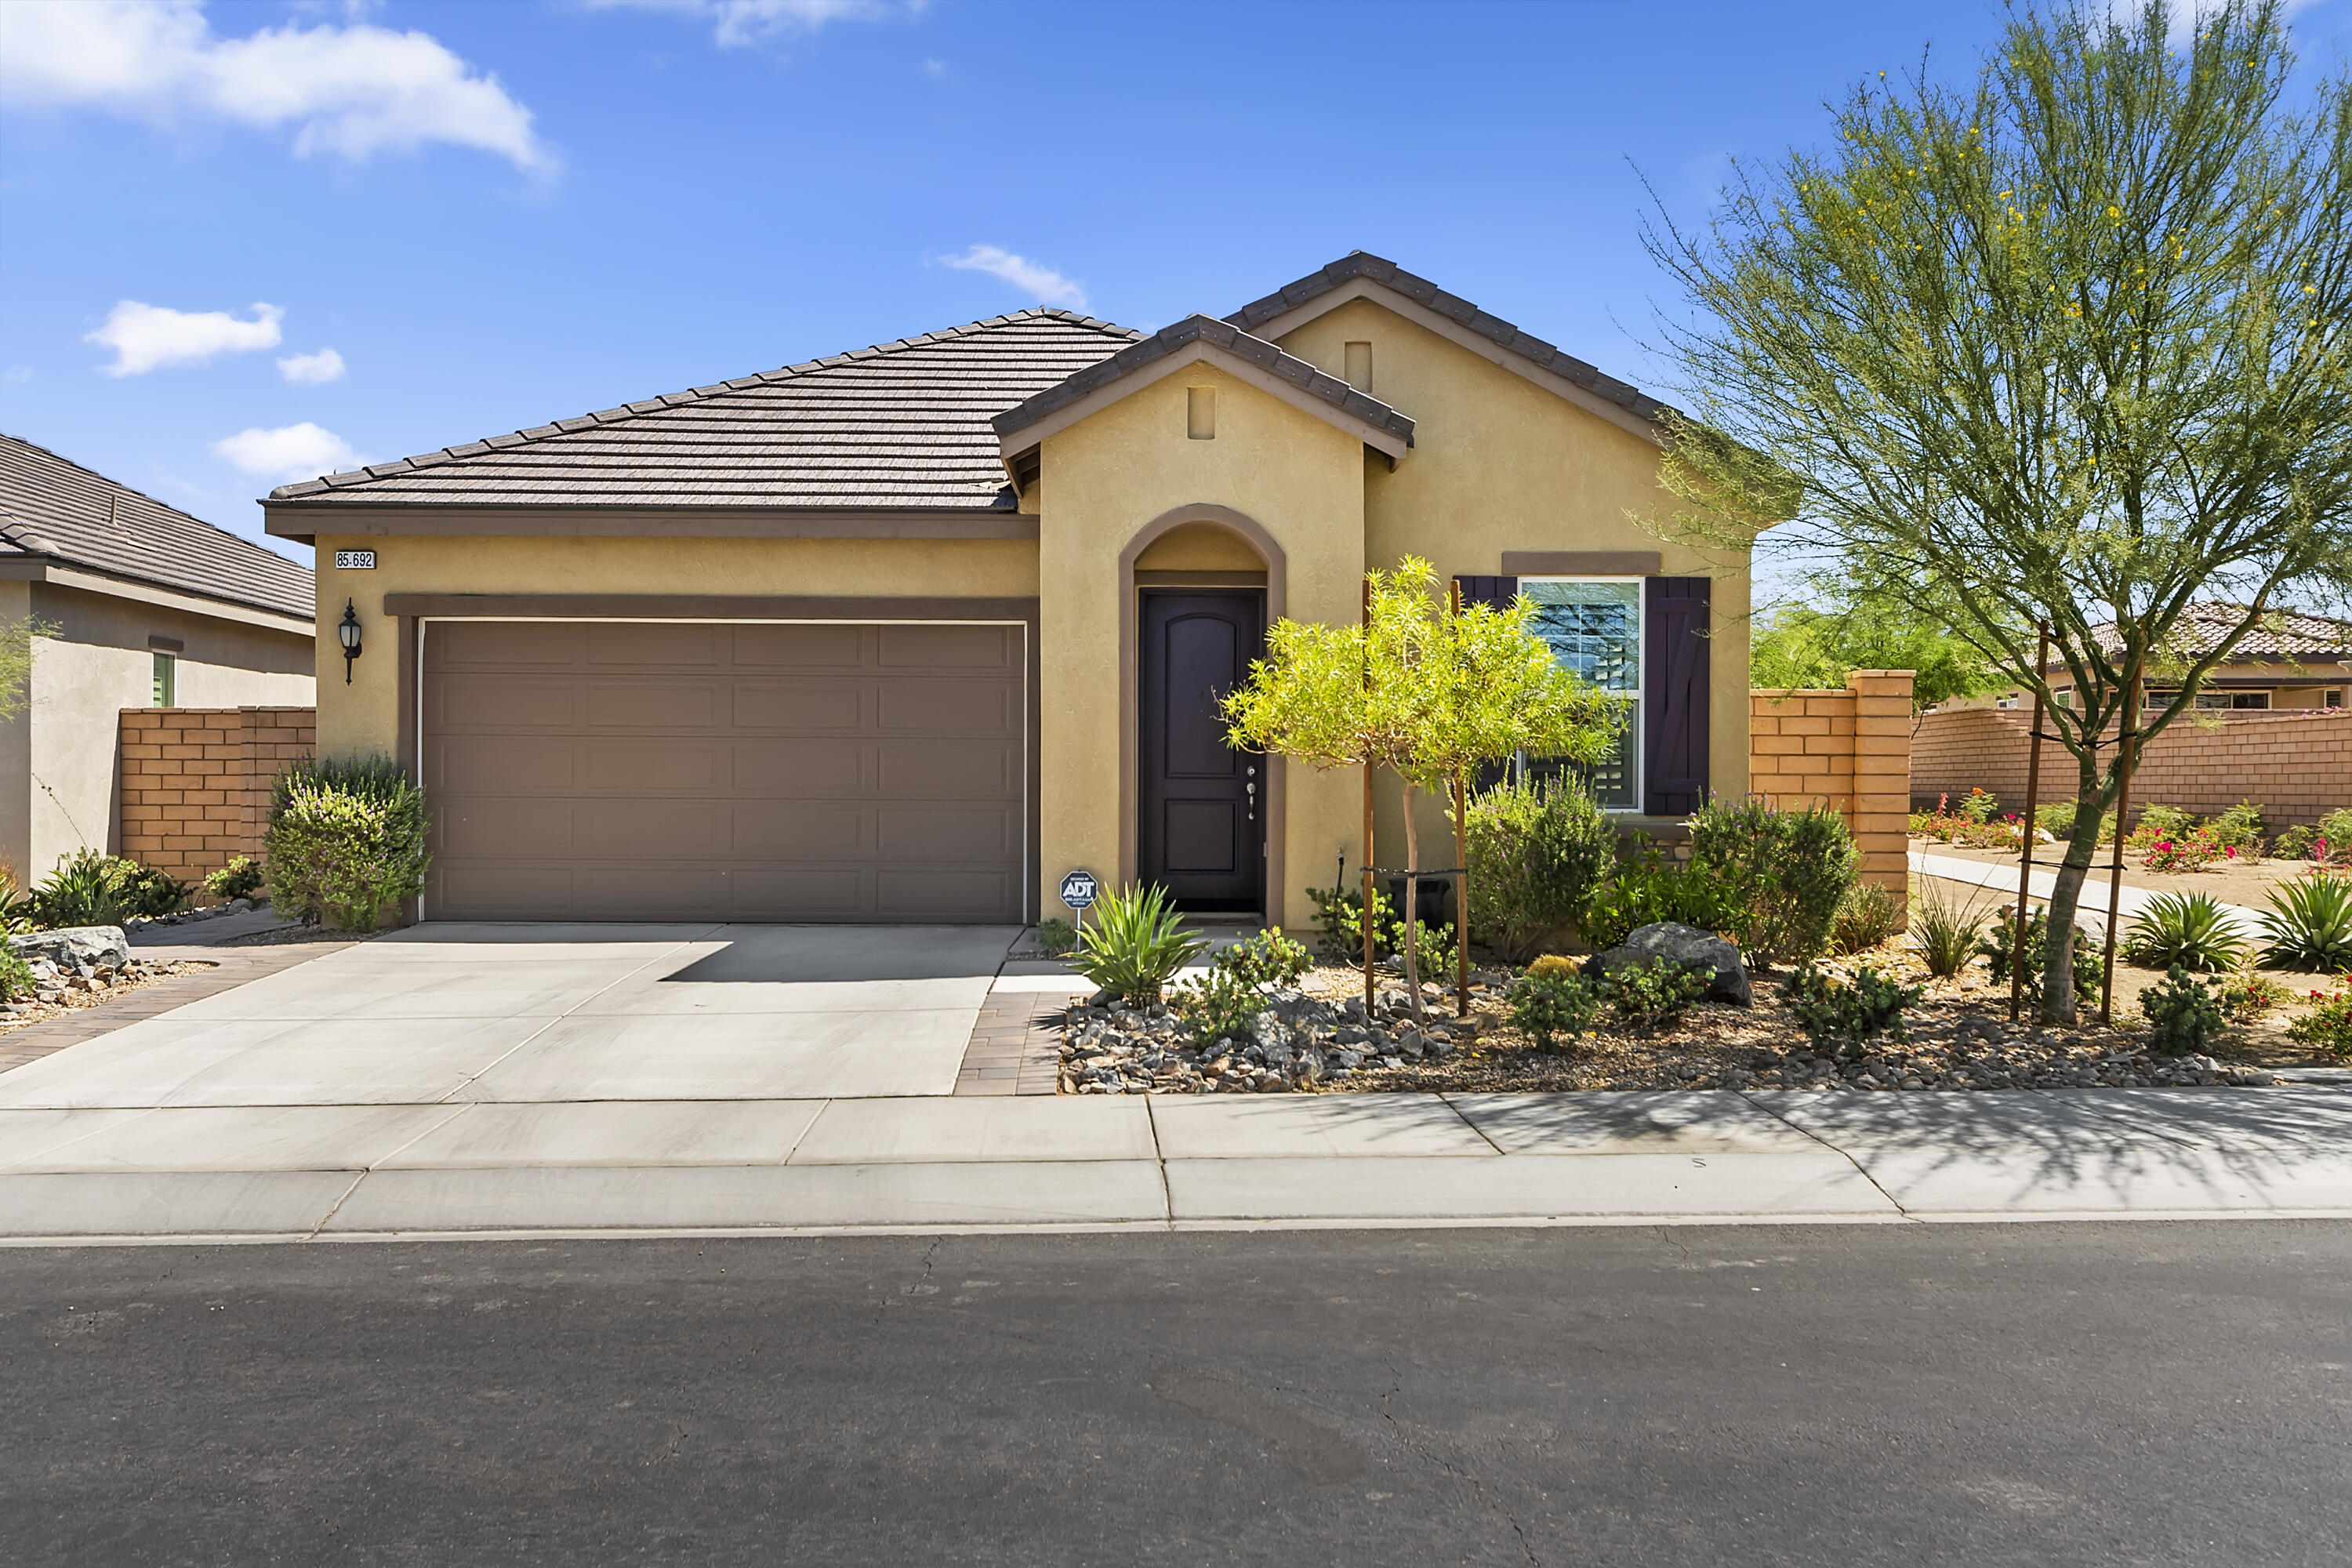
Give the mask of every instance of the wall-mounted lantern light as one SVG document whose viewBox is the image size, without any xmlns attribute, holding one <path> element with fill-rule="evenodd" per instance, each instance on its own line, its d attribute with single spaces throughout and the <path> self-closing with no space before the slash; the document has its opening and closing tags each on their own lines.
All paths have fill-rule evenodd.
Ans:
<svg viewBox="0 0 2352 1568">
<path fill-rule="evenodd" d="M 356 615 L 353 602 L 347 600 L 346 611 L 336 627 L 346 662 L 346 684 L 352 682 L 352 664 L 362 653 L 362 626 Z"/>
</svg>

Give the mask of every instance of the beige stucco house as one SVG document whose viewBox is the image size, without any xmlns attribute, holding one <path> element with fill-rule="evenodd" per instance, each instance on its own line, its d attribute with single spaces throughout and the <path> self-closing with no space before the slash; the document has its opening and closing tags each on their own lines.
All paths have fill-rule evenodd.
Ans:
<svg viewBox="0 0 2352 1568">
<path fill-rule="evenodd" d="M 60 857 L 79 848 L 120 849 L 118 720 L 123 708 L 307 705 L 313 692 L 312 584 L 308 568 L 16 437 L 0 435 L 0 626 L 20 635 L 28 623 L 46 634 L 31 638 L 31 672 L 14 715 L 0 719 L 0 849 L 25 885 L 45 875 Z"/>
<path fill-rule="evenodd" d="M 265 503 L 271 533 L 317 542 L 320 624 L 357 616 L 363 647 L 345 683 L 334 638 L 320 637 L 320 746 L 327 753 L 391 752 L 416 769 L 433 801 L 436 859 L 422 917 L 1013 921 L 1065 913 L 1054 892 L 1065 871 L 1167 884 L 1189 908 L 1309 923 L 1307 889 L 1360 863 L 1360 779 L 1229 751 L 1214 711 L 1276 618 L 1353 619 L 1365 569 L 1423 554 L 1475 599 L 1532 593 L 1560 656 L 1636 699 L 1640 719 L 1598 785 L 1628 819 L 1681 816 L 1706 792 L 1747 789 L 1747 582 L 1644 528 L 1669 509 L 1658 481 L 1659 404 L 1381 258 L 1356 253 L 1223 319 L 1197 315 L 1147 335 L 1061 310 L 1032 310 L 278 489 Z M 1397 792 L 1382 784 L 1382 861 L 1396 862 Z"/>
</svg>

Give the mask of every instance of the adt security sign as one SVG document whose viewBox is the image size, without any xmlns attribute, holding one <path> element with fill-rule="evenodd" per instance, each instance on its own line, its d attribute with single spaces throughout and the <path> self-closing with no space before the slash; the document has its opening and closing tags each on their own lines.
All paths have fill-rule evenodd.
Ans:
<svg viewBox="0 0 2352 1568">
<path fill-rule="evenodd" d="M 1098 889 L 1097 879 L 1090 873 L 1081 870 L 1072 870 L 1062 879 L 1058 890 L 1060 900 L 1074 910 L 1082 912 L 1096 900 Z"/>
</svg>

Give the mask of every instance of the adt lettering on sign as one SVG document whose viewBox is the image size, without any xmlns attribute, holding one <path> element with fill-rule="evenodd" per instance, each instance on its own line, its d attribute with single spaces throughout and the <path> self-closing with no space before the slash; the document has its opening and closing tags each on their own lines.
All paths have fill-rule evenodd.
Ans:
<svg viewBox="0 0 2352 1568">
<path fill-rule="evenodd" d="M 1098 887 L 1096 878 L 1087 871 L 1075 870 L 1066 874 L 1059 884 L 1059 897 L 1064 903 L 1074 910 L 1082 911 L 1097 900 Z"/>
</svg>

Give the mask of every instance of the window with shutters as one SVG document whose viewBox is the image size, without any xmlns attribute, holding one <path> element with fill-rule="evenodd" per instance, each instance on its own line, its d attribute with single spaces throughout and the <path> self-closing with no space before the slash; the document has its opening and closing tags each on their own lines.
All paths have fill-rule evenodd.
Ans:
<svg viewBox="0 0 2352 1568">
<path fill-rule="evenodd" d="M 1517 587 L 1536 605 L 1532 628 L 1552 650 L 1556 659 L 1591 685 L 1628 700 L 1613 752 L 1601 763 L 1576 770 L 1604 810 L 1640 810 L 1640 728 L 1634 720 L 1643 711 L 1643 579 L 1580 579 L 1522 577 Z"/>
</svg>

